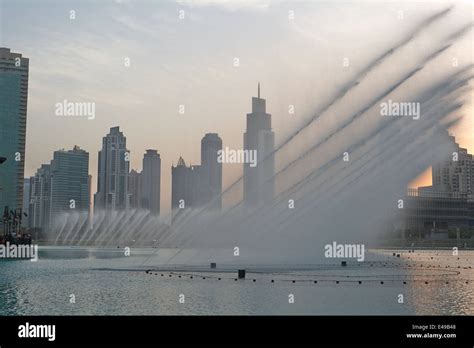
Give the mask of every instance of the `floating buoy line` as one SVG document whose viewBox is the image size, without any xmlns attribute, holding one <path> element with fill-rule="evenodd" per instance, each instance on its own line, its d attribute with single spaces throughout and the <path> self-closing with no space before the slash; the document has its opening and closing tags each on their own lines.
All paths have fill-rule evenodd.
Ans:
<svg viewBox="0 0 474 348">
<path fill-rule="evenodd" d="M 198 274 L 201 272 L 190 273 L 186 273 L 170 271 L 163 273 L 157 272 L 151 269 L 144 272 L 148 275 L 159 276 L 164 279 L 168 278 L 188 280 L 230 281 L 239 282 L 266 284 L 284 283 L 297 284 L 357 284 L 361 285 L 364 284 L 378 284 L 382 285 L 389 284 L 397 284 L 406 285 L 410 283 L 414 283 L 427 285 L 432 284 L 443 284 L 448 285 L 454 283 L 461 283 L 468 284 L 473 281 L 469 279 L 454 278 L 461 272 L 451 271 L 454 273 L 446 273 L 434 275 L 423 275 L 418 278 L 408 275 L 351 275 L 344 276 L 338 275 L 321 275 L 313 276 L 302 274 L 291 274 L 293 279 L 281 279 L 281 276 L 289 277 L 290 273 L 267 273 L 268 277 L 260 278 L 251 277 L 255 274 L 261 275 L 264 272 L 248 272 L 248 278 L 239 278 L 236 276 L 217 276 L 206 274 L 207 275 Z M 450 279 L 442 279 L 441 276 L 448 276 Z M 388 277 L 397 277 L 397 279 L 391 279 Z M 437 277 L 435 280 L 429 277 Z M 270 275 L 277 275 L 274 278 Z M 301 279 L 303 277 L 308 279 Z"/>
<path fill-rule="evenodd" d="M 146 270 L 145 274 L 167 278 L 187 280 L 198 280 L 240 282 L 263 284 L 287 283 L 292 284 L 356 284 L 361 285 L 366 284 L 391 285 L 398 284 L 403 285 L 412 284 L 437 285 L 442 284 L 447 285 L 455 283 L 471 284 L 474 280 L 469 278 L 461 277 L 461 270 L 470 270 L 473 266 L 465 265 L 445 265 L 437 264 L 433 256 L 426 260 L 420 260 L 414 263 L 410 263 L 416 252 L 408 250 L 408 255 L 404 252 L 387 255 L 387 259 L 395 259 L 399 262 L 387 261 L 370 261 L 349 263 L 343 260 L 340 264 L 314 265 L 294 269 L 290 268 L 282 270 L 269 269 L 268 271 L 256 270 L 232 270 L 228 268 L 218 270 L 216 262 L 210 263 L 210 270 L 204 268 L 194 271 L 162 269 L 155 270 L 151 269 Z M 330 274 L 335 270 L 346 272 L 354 269 L 360 270 L 365 268 L 372 270 L 377 269 L 397 269 L 411 272 L 408 274 L 369 274 L 365 275 L 355 274 Z M 298 272 L 314 272 L 319 271 L 328 273 L 315 275 L 298 273 Z M 410 274 L 412 272 L 435 272 L 430 274 Z M 453 261 L 462 262 L 461 258 L 457 256 Z M 417 253 L 416 256 L 422 256 L 422 253 Z M 211 274 L 216 272 L 218 275 Z M 427 261 L 432 263 L 423 263 Z"/>
</svg>

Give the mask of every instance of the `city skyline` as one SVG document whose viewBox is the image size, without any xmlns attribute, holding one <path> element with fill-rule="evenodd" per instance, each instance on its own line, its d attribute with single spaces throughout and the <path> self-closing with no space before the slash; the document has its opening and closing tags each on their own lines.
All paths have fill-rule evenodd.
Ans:
<svg viewBox="0 0 474 348">
<path fill-rule="evenodd" d="M 247 116 L 251 116 L 255 114 L 261 113 L 265 114 L 265 105 L 266 100 L 260 97 L 260 83 L 258 83 L 257 97 L 252 97 L 252 108 L 251 113 L 247 114 Z M 422 186 L 435 185 L 435 176 L 431 173 L 434 173 L 434 168 L 429 167 L 423 173 L 424 177 L 420 180 L 418 180 L 419 186 L 421 188 L 425 188 Z M 138 173 L 141 177 L 143 173 L 143 166 L 140 168 L 130 168 L 128 174 L 126 187 L 128 187 L 128 181 L 131 174 L 133 177 L 133 173 Z M 119 135 L 125 139 L 127 138 L 119 130 L 120 126 L 109 127 L 111 133 L 117 132 L 121 134 Z M 45 170 L 49 170 L 49 164 L 42 164 L 40 168 L 36 170 L 41 172 L 39 173 L 44 173 Z M 461 148 L 460 149 L 459 144 L 455 143 L 461 151 L 460 155 L 464 157 L 464 156 L 468 155 L 472 157 L 469 153 L 466 153 L 467 149 Z M 186 166 L 182 157 L 184 156 L 180 156 L 180 158 L 176 165 L 182 165 Z M 196 165 L 190 164 L 189 167 L 195 170 L 201 169 L 200 165 Z M 97 191 L 93 191 L 90 199 L 91 201 L 91 206 L 95 206 L 94 202 L 92 199 L 93 196 L 99 192 Z M 143 162 L 150 151 L 156 152 L 158 150 L 153 150 L 147 149 L 142 160 Z M 206 133 L 205 137 L 203 137 L 201 143 L 210 135 L 217 135 L 217 133 Z M 172 201 L 172 194 L 171 194 L 169 199 L 170 205 L 169 211 L 173 210 Z M 132 158 L 132 151 L 126 148 L 123 150 L 130 155 L 130 158 Z M 201 158 L 207 158 L 204 156 L 205 150 L 201 146 Z M 55 151 L 54 150 L 53 155 L 57 153 L 64 152 L 64 148 L 59 149 Z M 167 197 L 163 197 L 159 194 L 160 200 L 168 201 Z M 144 204 L 142 200 L 138 207 L 143 209 L 145 204 Z M 141 192 L 140 199 L 142 199 L 141 196 L 144 193 L 143 186 L 139 186 L 141 187 Z M 77 149 L 82 150 L 76 145 L 74 145 L 73 151 Z M 104 145 L 105 139 L 108 136 L 103 136 L 103 147 Z M 130 195 L 131 191 L 127 189 L 126 194 Z M 94 179 L 94 175 L 89 172 L 89 176 L 92 176 Z M 168 208 L 165 208 L 164 211 L 168 211 Z M 170 184 L 171 188 L 170 192 L 172 193 L 172 187 Z M 156 153 L 159 158 L 160 154 Z M 244 195 L 245 190 L 241 193 Z M 100 175 L 96 175 L 97 179 Z M 122 157 L 121 154 L 117 156 Z M 224 187 L 221 189 L 223 190 L 226 188 Z M 124 204 L 122 208 L 126 207 Z M 160 209 L 158 205 L 158 212 Z M 271 115 L 267 114 L 270 117 L 271 119 Z M 412 183 L 417 181 L 413 180 Z M 452 135 L 452 137 L 454 142 L 454 138 Z M 34 176 L 30 178 L 34 179 Z M 142 169 L 141 172 L 138 170 Z M 24 180 L 29 179 L 28 177 Z M 262 157 L 265 158 L 265 156 Z M 53 161 L 50 162 L 53 163 Z M 142 183 L 139 184 L 142 185 Z"/>
<path fill-rule="evenodd" d="M 79 326 L 59 324 L 57 330 L 51 316 L 129 316 L 140 316 L 223 315 L 265 316 L 272 315 L 378 316 L 409 316 L 410 325 L 395 325 L 394 336 L 406 341 L 416 338 L 455 343 L 465 338 L 465 327 L 441 318 L 440 325 L 411 325 L 420 316 L 460 316 L 474 314 L 474 102 L 474 28 L 472 0 L 424 2 L 407 1 L 325 0 L 101 0 L 0 0 L 0 270 L 0 314 L 48 319 L 46 324 L 30 322 L 13 329 L 13 343 L 50 333 L 49 340 L 60 343 Z M 366 341 L 383 342 L 387 332 L 375 336 L 365 327 L 356 328 Z M 293 342 L 302 335 L 286 335 Z"/>
<path fill-rule="evenodd" d="M 162 156 L 162 168 L 170 168 L 181 155 L 191 164 L 198 163 L 200 154 L 196 144 L 204 133 L 217 132 L 223 138 L 223 148 L 243 149 L 242 136 L 245 126 L 245 115 L 250 109 L 249 97 L 255 95 L 255 86 L 259 80 L 262 84 L 262 96 L 267 99 L 267 108 L 273 116 L 273 128 L 276 135 L 275 144 L 312 114 L 314 108 L 350 76 L 357 72 L 364 60 L 375 55 L 379 48 L 399 39 L 423 17 L 426 9 L 422 6 L 407 3 L 401 31 L 382 38 L 376 34 L 400 22 L 397 4 L 349 4 L 344 7 L 337 4 L 288 4 L 282 3 L 241 5 L 240 12 L 225 4 L 166 3 L 155 5 L 107 2 L 93 9 L 81 3 L 58 4 L 48 15 L 49 23 L 39 21 L 44 10 L 33 2 L 27 7 L 20 7 L 13 2 L 3 0 L 0 45 L 22 53 L 32 61 L 28 112 L 25 177 L 29 177 L 58 148 L 70 148 L 77 143 L 91 154 L 90 173 L 93 177 L 93 193 L 96 189 L 98 139 L 112 126 L 119 125 L 128 138 L 128 145 L 131 151 L 131 168 L 141 170 L 141 153 L 150 148 L 157 149 Z M 468 59 L 471 45 L 468 34 L 424 74 L 418 78 L 416 86 L 428 83 L 451 69 L 451 60 L 456 56 L 460 66 Z M 55 105 L 66 100 L 76 102 L 96 102 L 95 118 L 59 116 L 55 115 Z M 458 26 L 456 18 L 467 18 L 465 9 L 468 3 L 461 2 L 440 24 L 437 33 L 423 43 L 427 49 L 447 29 Z M 467 117 L 452 130 L 460 144 L 473 152 L 472 118 Z M 227 187 L 243 173 L 240 165 L 223 164 L 223 187 Z M 350 23 L 351 29 L 338 34 L 326 15 L 334 12 L 342 23 Z M 162 197 L 171 197 L 171 172 L 162 170 Z M 406 66 L 418 57 L 416 50 L 413 54 L 395 58 L 395 66 Z M 375 31 L 353 20 L 366 14 L 369 8 Z M 222 28 L 217 33 L 205 20 L 210 17 Z M 356 105 L 348 104 L 340 107 L 334 114 L 348 111 Z M 364 91 L 352 99 L 354 104 L 368 96 Z M 386 76 L 377 75 L 378 79 L 386 79 L 399 70 L 394 67 Z M 200 45 L 183 46 L 189 38 L 194 38 Z M 357 44 L 360 34 L 365 38 L 364 48 Z M 466 106 L 461 113 L 472 114 L 472 106 Z M 163 198 L 161 207 L 170 207 L 169 199 Z M 47 139 L 43 136 L 56 129 L 62 129 Z M 20 28 L 15 23 L 19 17 L 26 24 Z M 331 128 L 331 122 L 322 123 L 322 130 Z M 348 68 L 342 65 L 345 56 L 350 60 Z M 433 10 L 445 8 L 443 3 L 434 5 Z M 294 10 L 295 20 L 287 16 L 289 10 Z M 185 10 L 185 19 L 179 19 L 180 10 Z M 71 8 L 75 9 L 75 19 L 70 19 Z M 429 173 L 419 184 L 428 183 Z M 178 134 L 180 138 L 177 142 L 171 137 Z M 180 114 L 180 105 L 184 105 L 184 114 Z M 289 113 L 290 106 L 294 107 L 294 114 Z M 413 85 L 406 88 L 408 96 Z M 128 57 L 130 65 L 125 66 Z"/>
<path fill-rule="evenodd" d="M 260 113 L 267 114 L 271 119 L 271 115 L 265 113 L 265 99 L 260 98 L 260 84 L 259 82 L 258 87 L 257 97 L 252 97 L 252 112 L 246 115 L 251 117 Z M 431 174 L 429 179 L 425 178 L 422 182 L 420 180 L 420 188 L 425 189 L 422 184 L 426 186 L 431 185 L 436 186 L 436 185 L 440 186 L 436 182 L 437 179 L 435 173 L 435 167 L 426 169 L 424 173 L 425 175 L 428 170 Z M 210 161 L 206 152 L 209 152 L 204 149 L 205 140 L 210 136 L 217 136 L 218 139 L 220 139 L 216 133 L 207 133 L 201 140 L 201 161 L 205 161 L 209 165 Z M 141 180 L 143 180 L 143 165 L 140 173 L 138 168 L 130 168 L 127 179 L 127 188 L 126 195 L 132 195 L 132 190 L 128 184 L 128 180 L 135 175 L 139 175 Z M 146 191 L 143 186 L 143 182 L 140 182 L 140 200 L 137 206 L 133 206 L 133 204 L 131 204 L 131 207 L 138 208 L 143 208 L 153 210 L 144 206 L 148 205 L 144 203 L 142 197 Z M 194 165 L 190 164 L 188 168 L 181 155 L 177 163 L 177 166 L 181 166 L 195 171 L 201 170 L 201 165 Z M 120 126 L 110 127 L 110 131 L 109 135 L 114 134 L 119 134 L 126 142 L 126 137 L 119 130 Z M 459 144 L 455 143 L 459 151 L 460 149 L 460 155 L 463 160 L 467 156 L 472 159 L 472 154 L 469 154 L 466 149 L 459 147 Z M 143 163 L 145 163 L 145 159 L 149 156 L 156 155 L 159 159 L 161 155 L 157 153 L 157 150 L 152 150 L 148 149 L 145 153 L 143 159 Z M 49 164 L 43 164 L 38 170 L 42 172 L 45 170 L 44 168 L 48 169 Z M 173 210 L 173 195 L 171 195 L 170 200 L 171 205 L 169 210 Z M 124 153 L 127 153 L 131 155 L 131 151 L 127 149 L 124 144 Z M 107 135 L 103 139 L 103 147 L 106 142 Z M 58 152 L 64 152 L 64 150 L 62 149 L 54 152 L 55 155 Z M 159 215 L 160 208 L 158 202 L 158 207 L 153 209 L 157 209 Z M 130 197 L 130 203 L 137 197 Z M 75 145 L 73 150 L 81 149 Z M 455 139 L 454 136 L 450 136 L 454 143 Z M 220 197 L 218 206 L 222 205 Z M 159 193 L 160 202 L 163 198 Z M 161 177 L 161 171 L 159 171 L 158 177 Z M 171 194 L 173 190 L 173 185 L 171 185 Z M 220 141 L 220 145 L 222 150 L 222 141 Z M 245 194 L 245 189 L 244 187 L 243 198 Z M 172 166 L 172 170 L 177 167 Z M 245 142 L 245 133 L 244 135 L 244 144 Z M 267 151 L 267 153 L 271 153 L 271 151 Z M 161 159 L 160 161 L 160 169 L 161 167 Z M 92 201 L 90 205 L 94 205 Z M 196 206 L 196 202 L 192 205 Z M 161 190 L 158 188 L 158 193 Z M 216 159 L 216 165 L 218 162 Z M 244 164 L 244 166 L 250 163 Z M 158 187 L 161 186 L 158 183 Z M 97 190 L 96 194 L 99 192 Z M 207 201 L 209 199 L 204 199 Z M 117 155 L 121 157 L 121 155 Z M 222 188 L 222 190 L 226 188 Z M 175 204 L 176 206 L 179 204 Z M 273 144 L 272 147 L 273 150 Z M 244 178 L 245 181 L 245 175 Z"/>
<path fill-rule="evenodd" d="M 74 200 L 74 209 L 89 213 L 90 177 L 87 173 L 89 165 L 89 154 L 77 146 L 70 150 L 61 149 L 54 152 L 53 158 L 49 164 L 44 164 L 36 171 L 35 176 L 25 179 L 31 187 L 28 192 L 30 207 L 27 211 L 30 215 L 29 224 L 32 228 L 43 228 L 55 223 L 55 214 L 70 211 L 71 198 Z M 207 209 L 220 209 L 222 196 L 216 189 L 221 183 L 221 163 L 218 159 L 218 154 L 222 149 L 222 141 L 216 133 L 208 133 L 201 139 L 201 165 L 187 165 L 181 156 L 176 166 L 171 168 L 172 175 L 177 177 L 176 183 L 172 181 L 171 209 L 197 208 L 212 203 Z M 408 190 L 409 197 L 416 191 L 416 196 L 436 197 L 436 195 L 468 194 L 472 194 L 474 185 L 474 164 L 473 155 L 467 152 L 467 149 L 460 147 L 454 136 L 446 134 L 455 151 L 444 156 L 445 160 L 432 166 L 432 179 L 429 186 L 420 187 L 416 190 Z M 126 193 L 130 203 L 116 208 L 123 209 L 144 209 L 155 215 L 159 215 L 160 209 L 156 200 L 160 195 L 161 159 L 157 151 L 148 149 L 143 157 L 144 167 L 147 167 L 149 179 L 143 180 L 143 173 L 131 168 L 127 179 L 136 178 L 132 186 L 128 186 Z M 104 149 L 113 143 L 118 143 L 117 139 L 111 140 L 111 134 L 123 139 L 121 148 L 127 152 L 125 141 L 126 137 L 119 131 L 119 127 L 112 127 L 109 134 L 103 138 Z M 255 109 L 248 115 L 253 116 L 257 109 L 265 115 L 264 100 L 254 96 Z M 78 170 L 78 156 L 83 156 L 82 165 L 85 170 Z M 82 179 L 75 181 L 82 186 L 74 186 L 74 178 L 82 176 Z M 245 202 L 250 207 L 259 202 Z M 22 199 L 24 204 L 26 197 L 26 190 Z M 272 204 L 269 200 L 260 203 Z M 152 176 L 156 179 L 153 184 Z M 214 164 L 219 165 L 211 169 Z M 149 194 L 155 191 L 155 195 Z M 217 170 L 215 174 L 210 173 Z M 154 198 L 155 202 L 150 204 Z"/>
<path fill-rule="evenodd" d="M 159 216 L 161 200 L 170 201 L 170 207 L 165 207 L 164 211 L 168 212 L 173 209 L 173 187 L 171 183 L 171 198 L 161 196 L 161 163 L 160 154 L 155 150 L 146 149 L 141 168 L 130 168 L 130 161 L 132 157 L 132 151 L 127 148 L 125 133 L 120 131 L 120 126 L 114 126 L 109 128 L 109 133 L 102 138 L 102 149 L 98 152 L 99 170 L 97 174 L 97 189 L 91 196 L 91 205 L 94 209 L 109 208 L 110 203 L 115 210 L 115 198 L 111 198 L 110 202 L 106 202 L 106 197 L 109 189 L 103 187 L 109 187 L 108 179 L 110 175 L 114 175 L 117 186 L 127 188 L 118 195 L 129 198 L 121 198 L 118 208 L 122 209 L 131 207 L 148 209 Z M 228 162 L 218 160 L 218 150 L 222 151 L 222 140 L 217 133 L 206 133 L 201 140 L 201 164 L 191 164 L 188 168 L 194 171 L 199 186 L 208 185 L 210 187 L 193 194 L 193 196 L 200 195 L 199 202 L 197 198 L 193 199 L 193 206 L 203 205 L 212 202 L 210 209 L 220 209 L 222 205 L 221 193 L 223 189 L 222 184 L 223 179 L 222 170 L 223 164 L 233 164 Z M 268 146 L 262 148 L 258 147 L 252 149 L 261 154 L 260 160 L 263 161 L 267 155 L 273 151 L 274 143 L 274 135 L 271 129 L 271 115 L 266 113 L 266 100 L 260 97 L 260 83 L 258 83 L 257 97 L 252 97 L 252 106 L 251 113 L 247 114 L 247 130 L 255 128 L 255 138 L 252 143 L 259 143 L 260 122 L 251 120 L 261 114 L 268 118 L 264 126 L 268 128 L 266 137 L 270 135 Z M 150 156 L 159 156 L 158 184 L 157 188 L 152 188 L 153 180 L 146 180 L 143 176 L 146 160 L 150 160 Z M 274 158 L 268 158 L 264 170 L 259 177 L 272 177 L 274 169 Z M 120 167 L 122 161 L 129 170 L 122 186 L 119 179 L 121 171 Z M 144 200 L 154 200 L 153 196 L 146 197 L 149 192 L 150 187 L 159 198 L 159 202 L 152 203 L 152 207 Z M 270 202 L 274 189 L 272 184 L 271 192 L 267 192 L 261 203 Z M 109 157 L 115 157 L 115 169 L 110 168 Z M 129 183 L 130 177 L 135 178 L 137 175 L 139 183 L 134 181 L 131 187 Z M 181 156 L 176 165 L 186 166 Z M 235 165 L 244 166 L 253 166 L 249 163 L 239 162 Z M 114 144 L 118 144 L 117 151 L 113 156 Z M 37 170 L 41 172 L 46 164 L 42 164 Z M 132 192 L 136 192 L 134 196 L 128 197 Z M 54 152 L 64 152 L 63 148 Z M 80 146 L 74 145 L 74 150 Z M 244 131 L 244 144 L 246 136 Z M 175 168 L 172 164 L 171 171 Z M 88 174 L 94 178 L 94 174 Z M 202 177 L 206 177 L 202 183 Z M 255 181 L 254 186 L 259 185 Z M 244 147 L 245 151 L 250 150 Z M 99 180 L 104 183 L 99 184 Z M 139 184 L 139 188 L 134 186 Z"/>
</svg>

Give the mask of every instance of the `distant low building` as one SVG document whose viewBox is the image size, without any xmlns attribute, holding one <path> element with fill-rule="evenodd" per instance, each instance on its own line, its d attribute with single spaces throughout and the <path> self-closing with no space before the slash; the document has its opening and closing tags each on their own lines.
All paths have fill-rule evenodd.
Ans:
<svg viewBox="0 0 474 348">
<path fill-rule="evenodd" d="M 438 239 L 443 238 L 448 238 L 450 232 L 470 230 L 474 230 L 474 196 L 465 193 L 449 192 L 442 192 L 413 189 L 409 189 L 406 199 L 403 211 L 403 215 L 405 223 L 404 228 L 408 233 L 417 234 L 421 237 Z"/>
<path fill-rule="evenodd" d="M 473 156 L 457 144 L 454 137 L 445 133 L 451 143 L 453 151 L 445 154 L 445 160 L 432 165 L 432 185 L 408 190 L 404 212 L 404 229 L 410 233 L 433 239 L 443 239 L 463 231 L 474 231 L 474 163 Z"/>
<path fill-rule="evenodd" d="M 463 193 L 474 194 L 474 164 L 473 155 L 468 153 L 466 149 L 460 147 L 453 136 L 449 136 L 450 139 L 455 150 L 451 153 L 447 154 L 445 160 L 432 166 L 432 190 L 437 191 L 458 192 Z"/>
</svg>

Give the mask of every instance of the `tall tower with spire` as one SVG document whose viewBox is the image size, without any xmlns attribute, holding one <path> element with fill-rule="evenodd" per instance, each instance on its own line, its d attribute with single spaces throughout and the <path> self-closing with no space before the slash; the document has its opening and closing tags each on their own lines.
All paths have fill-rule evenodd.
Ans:
<svg viewBox="0 0 474 348">
<path fill-rule="evenodd" d="M 244 163 L 244 176 L 243 180 L 244 186 L 244 205 L 251 207 L 270 203 L 274 195 L 274 156 L 272 155 L 274 148 L 274 133 L 271 127 L 271 114 L 266 113 L 266 100 L 260 97 L 260 83 L 258 83 L 257 97 L 252 97 L 252 112 L 247 114 L 246 127 L 246 131 L 244 134 L 244 149 L 250 151 L 256 151 L 257 165 L 253 167 L 248 163 Z"/>
</svg>

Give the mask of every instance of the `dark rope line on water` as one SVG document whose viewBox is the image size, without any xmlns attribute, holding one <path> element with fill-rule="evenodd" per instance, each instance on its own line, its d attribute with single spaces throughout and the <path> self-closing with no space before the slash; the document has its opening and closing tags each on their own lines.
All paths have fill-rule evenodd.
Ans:
<svg viewBox="0 0 474 348">
<path fill-rule="evenodd" d="M 386 263 L 373 262 L 365 264 L 360 264 L 356 267 L 351 265 L 343 266 L 337 264 L 327 265 L 317 265 L 323 268 L 310 268 L 286 269 L 281 271 L 269 270 L 268 271 L 262 270 L 248 270 L 248 272 L 256 274 L 278 274 L 282 275 L 287 274 L 292 274 L 296 271 L 328 271 L 336 269 L 341 270 L 352 270 L 360 268 L 358 267 L 367 268 L 374 267 L 378 268 L 382 267 L 387 269 L 394 268 L 406 270 L 425 270 L 430 269 L 436 271 L 441 271 L 447 268 L 452 269 L 472 269 L 472 266 L 462 266 L 458 265 L 456 266 L 446 265 L 443 267 L 440 265 L 431 265 L 415 264 L 393 263 Z M 213 270 L 209 269 L 198 269 L 193 271 L 205 273 L 211 272 L 226 273 L 234 272 L 234 269 L 217 269 Z M 147 271 L 154 271 L 177 272 L 177 269 L 169 269 L 159 268 L 154 270 L 150 269 Z M 299 276 L 305 276 L 304 274 Z"/>
<path fill-rule="evenodd" d="M 429 280 L 423 279 L 404 279 L 403 281 L 399 279 L 387 279 L 379 280 L 381 279 L 373 280 L 371 279 L 355 280 L 333 279 L 320 279 L 316 280 L 312 279 L 299 280 L 293 279 L 276 279 L 264 280 L 260 279 L 258 283 L 273 283 L 277 282 L 296 283 L 311 283 L 315 284 L 320 283 L 358 283 L 358 284 L 379 282 L 382 286 L 385 282 L 396 283 L 403 283 L 405 286 L 408 282 L 413 283 L 423 282 L 426 286 L 432 283 L 440 283 L 444 282 L 446 284 L 464 282 L 462 283 L 468 284 L 474 280 L 472 279 L 433 279 Z M 168 274 L 169 278 L 175 276 L 182 279 L 183 276 L 187 276 L 191 279 L 200 278 L 203 280 L 210 279 L 219 280 L 238 281 L 243 282 L 243 281 L 256 283 L 258 279 L 252 278 L 246 278 L 242 279 L 234 278 L 211 276 L 203 276 L 192 274 L 173 274 Z M 144 273 L 152 275 L 159 275 L 148 270 Z M 161 273 L 161 277 L 165 277 L 165 273 Z"/>
</svg>

